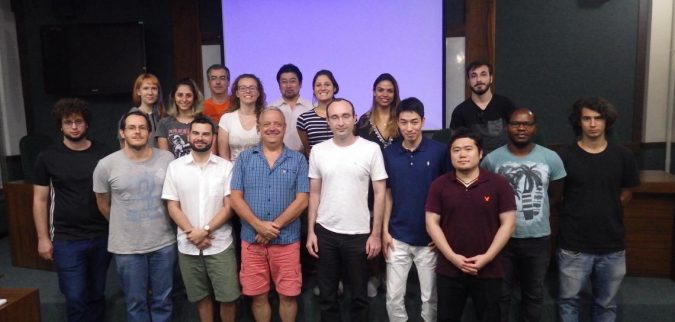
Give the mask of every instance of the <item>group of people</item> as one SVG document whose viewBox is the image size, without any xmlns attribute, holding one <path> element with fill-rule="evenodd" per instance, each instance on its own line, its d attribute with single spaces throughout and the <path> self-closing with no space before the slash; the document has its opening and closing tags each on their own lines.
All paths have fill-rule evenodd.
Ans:
<svg viewBox="0 0 675 322">
<path fill-rule="evenodd" d="M 119 120 L 120 150 L 115 152 L 86 136 L 91 114 L 85 101 L 75 98 L 58 100 L 53 114 L 64 139 L 42 152 L 35 163 L 33 208 L 40 256 L 54 261 L 69 321 L 101 321 L 105 306 L 104 290 L 108 263 L 114 258 L 129 321 L 170 321 L 174 272 L 177 263 L 189 302 L 195 303 L 201 321 L 213 321 L 216 310 L 222 321 L 235 321 L 236 301 L 242 294 L 250 298 L 255 321 L 271 321 L 272 313 L 269 296 L 273 289 L 278 295 L 281 321 L 296 320 L 304 262 L 300 255 L 306 250 L 316 269 L 321 320 L 341 321 L 338 293 L 343 283 L 349 294 L 349 317 L 355 321 L 368 321 L 369 293 L 373 281 L 385 280 L 387 314 L 391 321 L 407 321 L 404 298 L 409 273 L 414 263 L 420 284 L 421 317 L 426 321 L 460 321 L 467 297 L 471 297 L 481 321 L 509 321 L 512 291 L 518 283 L 523 296 L 518 315 L 525 321 L 540 321 L 550 254 L 549 209 L 560 204 L 559 277 L 559 315 L 564 322 L 579 319 L 579 292 L 590 278 L 594 290 L 593 321 L 612 321 L 616 316 L 615 296 L 625 273 L 622 207 L 630 198 L 630 187 L 640 184 L 636 164 L 629 150 L 606 141 L 618 114 L 604 98 L 581 99 L 574 104 L 569 120 L 577 137 L 576 144 L 558 154 L 533 142 L 537 129 L 536 117 L 530 109 L 516 108 L 508 98 L 491 93 L 492 73 L 489 63 L 474 62 L 467 66 L 467 81 L 472 93 L 452 114 L 452 135 L 447 145 L 423 136 L 424 104 L 414 96 L 401 100 L 396 79 L 385 72 L 374 81 L 372 108 L 358 119 L 351 101 L 335 97 L 340 88 L 331 70 L 321 70 L 313 77 L 313 101 L 300 97 L 303 75 L 294 64 L 283 65 L 276 75 L 281 98 L 268 105 L 261 81 L 253 74 L 240 74 L 230 86 L 230 71 L 223 65 L 212 65 L 206 72 L 212 97 L 204 101 L 195 81 L 183 79 L 174 86 L 165 109 L 160 83 L 152 73 L 139 75 L 131 92 L 135 106 Z M 383 259 L 387 269 L 377 268 Z"/>
</svg>

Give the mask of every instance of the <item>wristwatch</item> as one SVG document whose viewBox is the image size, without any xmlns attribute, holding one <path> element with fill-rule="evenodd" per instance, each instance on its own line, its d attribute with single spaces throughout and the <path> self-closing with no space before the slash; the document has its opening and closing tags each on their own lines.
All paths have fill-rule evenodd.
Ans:
<svg viewBox="0 0 675 322">
<path fill-rule="evenodd" d="M 204 230 L 208 233 L 210 233 L 211 228 L 210 227 L 208 224 L 204 226 L 203 229 Z"/>
</svg>

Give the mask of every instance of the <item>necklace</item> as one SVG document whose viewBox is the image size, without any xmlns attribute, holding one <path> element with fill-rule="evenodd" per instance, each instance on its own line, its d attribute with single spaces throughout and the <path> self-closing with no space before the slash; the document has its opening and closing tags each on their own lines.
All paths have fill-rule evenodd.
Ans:
<svg viewBox="0 0 675 322">
<path fill-rule="evenodd" d="M 466 181 L 465 181 L 458 177 L 455 178 L 461 183 L 467 188 L 472 184 L 476 182 L 478 180 L 478 176 L 470 180 Z"/>
</svg>

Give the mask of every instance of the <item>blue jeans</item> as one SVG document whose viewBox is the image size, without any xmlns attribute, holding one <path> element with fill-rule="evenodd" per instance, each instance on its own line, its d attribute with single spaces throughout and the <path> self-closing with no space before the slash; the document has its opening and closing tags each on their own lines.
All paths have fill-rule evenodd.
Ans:
<svg viewBox="0 0 675 322">
<path fill-rule="evenodd" d="M 352 235 L 336 233 L 328 230 L 316 223 L 315 230 L 318 239 L 319 255 L 317 266 L 318 284 L 320 291 L 319 302 L 321 313 L 321 321 L 342 321 L 337 293 L 339 280 L 341 276 L 351 295 L 350 312 L 349 321 L 368 321 L 368 311 L 369 303 L 367 295 L 367 282 L 368 278 L 367 257 L 365 247 L 369 234 L 360 234 Z"/>
<path fill-rule="evenodd" d="M 107 251 L 107 236 L 85 240 L 53 241 L 53 256 L 59 282 L 59 287 L 66 300 L 66 310 L 68 321 L 104 321 L 105 299 L 104 295 L 107 271 L 111 256 Z"/>
<path fill-rule="evenodd" d="M 544 297 L 544 283 L 550 260 L 550 236 L 535 238 L 511 238 L 502 251 L 502 261 L 504 269 L 504 273 L 502 297 L 500 304 L 501 314 L 501 321 L 507 322 L 510 316 L 509 311 L 511 305 L 512 291 L 518 283 L 521 290 L 521 300 L 519 314 L 520 320 L 526 322 L 535 321 L 540 321 Z"/>
<path fill-rule="evenodd" d="M 116 266 L 122 290 L 124 292 L 127 314 L 127 322 L 153 322 L 170 321 L 172 313 L 172 300 L 171 295 L 173 287 L 173 275 L 177 256 L 176 245 L 173 244 L 152 252 L 143 254 L 114 254 Z"/>
<path fill-rule="evenodd" d="M 579 321 L 579 294 L 586 283 L 590 278 L 593 295 L 592 316 L 592 321 L 596 322 L 603 321 L 615 321 L 617 308 L 615 297 L 620 287 L 622 280 L 626 273 L 625 250 L 606 254 L 591 254 L 558 249 L 559 271 L 559 281 L 560 285 L 559 294 L 558 313 L 562 322 Z"/>
</svg>

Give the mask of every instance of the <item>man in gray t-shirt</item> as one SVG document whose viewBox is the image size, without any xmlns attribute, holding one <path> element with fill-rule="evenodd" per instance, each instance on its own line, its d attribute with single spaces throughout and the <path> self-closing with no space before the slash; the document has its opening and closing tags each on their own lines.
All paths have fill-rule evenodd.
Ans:
<svg viewBox="0 0 675 322">
<path fill-rule="evenodd" d="M 168 164 L 175 159 L 170 152 L 150 147 L 148 143 L 151 126 L 147 115 L 139 111 L 132 111 L 123 116 L 120 125 L 120 136 L 125 143 L 123 148 L 101 160 L 96 167 L 93 178 L 93 189 L 96 194 L 97 204 L 102 214 L 110 221 L 108 251 L 113 253 L 127 308 L 127 320 L 132 321 L 170 321 L 172 309 L 171 295 L 176 254 L 176 238 L 166 209 L 161 199 L 162 186 Z M 151 288 L 151 297 L 148 301 L 148 292 Z"/>
</svg>

